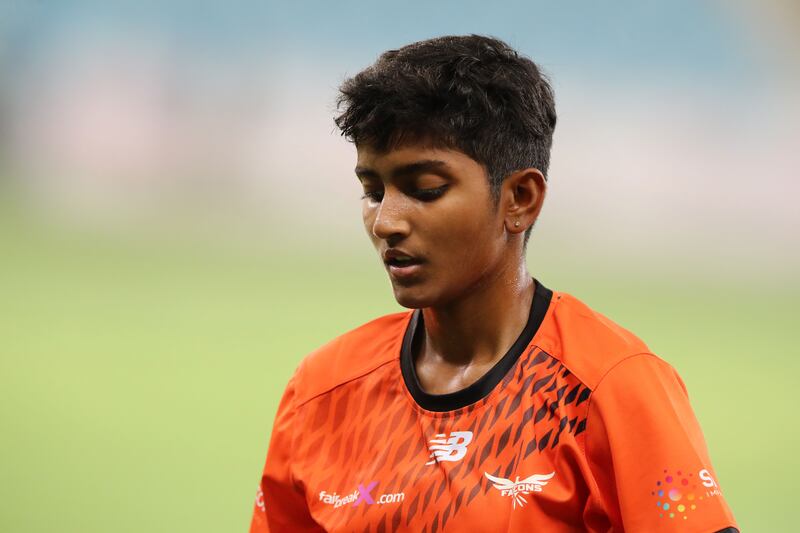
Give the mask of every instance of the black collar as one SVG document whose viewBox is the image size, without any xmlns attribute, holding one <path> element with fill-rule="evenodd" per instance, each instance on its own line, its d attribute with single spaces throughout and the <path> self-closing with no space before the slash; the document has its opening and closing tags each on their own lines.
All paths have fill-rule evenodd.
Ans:
<svg viewBox="0 0 800 533">
<path fill-rule="evenodd" d="M 535 290 L 527 323 L 517 339 L 508 351 L 490 370 L 474 383 L 466 388 L 451 393 L 436 395 L 425 392 L 420 385 L 415 369 L 413 351 L 419 344 L 424 328 L 423 317 L 420 308 L 414 311 L 405 332 L 402 343 L 400 356 L 402 373 L 405 384 L 415 401 L 426 410 L 440 412 L 455 410 L 474 403 L 486 397 L 512 368 L 532 339 L 542 323 L 552 297 L 552 292 L 534 279 Z"/>
</svg>

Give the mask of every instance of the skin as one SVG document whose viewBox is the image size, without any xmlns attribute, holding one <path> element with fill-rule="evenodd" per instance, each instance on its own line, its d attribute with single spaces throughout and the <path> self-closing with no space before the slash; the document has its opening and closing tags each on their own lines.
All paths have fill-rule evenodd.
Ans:
<svg viewBox="0 0 800 533">
<path fill-rule="evenodd" d="M 519 170 L 505 177 L 497 203 L 492 197 L 485 167 L 460 151 L 417 144 L 410 144 L 380 152 L 367 145 L 357 145 L 358 158 L 356 173 L 364 188 L 363 217 L 365 228 L 382 261 L 385 250 L 394 248 L 423 261 L 412 277 L 396 277 L 387 266 L 396 300 L 405 307 L 422 309 L 426 333 L 415 356 L 415 368 L 423 389 L 432 394 L 444 394 L 465 388 L 483 376 L 508 350 L 524 328 L 528 318 L 534 285 L 525 263 L 524 231 L 535 223 L 545 197 L 546 183 L 541 172 L 533 168 Z"/>
</svg>

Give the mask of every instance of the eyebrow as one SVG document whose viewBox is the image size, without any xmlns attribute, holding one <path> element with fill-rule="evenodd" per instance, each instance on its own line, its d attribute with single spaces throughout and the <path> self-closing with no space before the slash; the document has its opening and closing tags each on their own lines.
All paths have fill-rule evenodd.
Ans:
<svg viewBox="0 0 800 533">
<path fill-rule="evenodd" d="M 399 166 L 393 169 L 390 174 L 393 179 L 407 177 L 421 173 L 434 171 L 447 166 L 446 162 L 439 160 L 427 159 L 429 160 L 422 160 Z M 380 179 L 379 174 L 374 170 L 366 167 L 356 166 L 355 173 L 360 179 L 369 178 Z"/>
</svg>

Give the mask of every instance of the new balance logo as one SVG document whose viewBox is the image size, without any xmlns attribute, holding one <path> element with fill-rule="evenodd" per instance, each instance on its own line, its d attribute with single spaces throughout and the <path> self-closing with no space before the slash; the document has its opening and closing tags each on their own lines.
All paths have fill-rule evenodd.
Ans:
<svg viewBox="0 0 800 533">
<path fill-rule="evenodd" d="M 474 434 L 470 431 L 455 431 L 450 433 L 449 439 L 446 434 L 437 434 L 434 439 L 430 440 L 429 450 L 431 460 L 425 464 L 431 465 L 437 462 L 448 461 L 452 462 L 461 460 L 467 454 L 467 447 L 471 442 Z"/>
<path fill-rule="evenodd" d="M 485 475 L 493 484 L 494 488 L 500 491 L 502 496 L 508 496 L 512 498 L 512 507 L 516 508 L 517 505 L 524 506 L 528 501 L 523 497 L 533 492 L 541 492 L 543 488 L 554 475 L 554 471 L 549 474 L 535 474 L 522 480 L 517 476 L 515 481 L 503 478 L 495 477 L 487 473 Z"/>
</svg>

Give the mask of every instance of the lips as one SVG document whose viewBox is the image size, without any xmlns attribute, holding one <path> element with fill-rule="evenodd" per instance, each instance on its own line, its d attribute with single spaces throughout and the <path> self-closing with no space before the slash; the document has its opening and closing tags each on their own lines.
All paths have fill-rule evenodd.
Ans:
<svg viewBox="0 0 800 533">
<path fill-rule="evenodd" d="M 392 278 L 399 282 L 409 282 L 416 278 L 419 274 L 422 268 L 423 260 L 404 251 L 399 249 L 392 248 L 383 253 L 383 259 Z"/>
<path fill-rule="evenodd" d="M 423 260 L 400 249 L 392 248 L 383 253 L 383 260 L 387 266 L 392 266 L 403 267 L 421 264 Z"/>
</svg>

